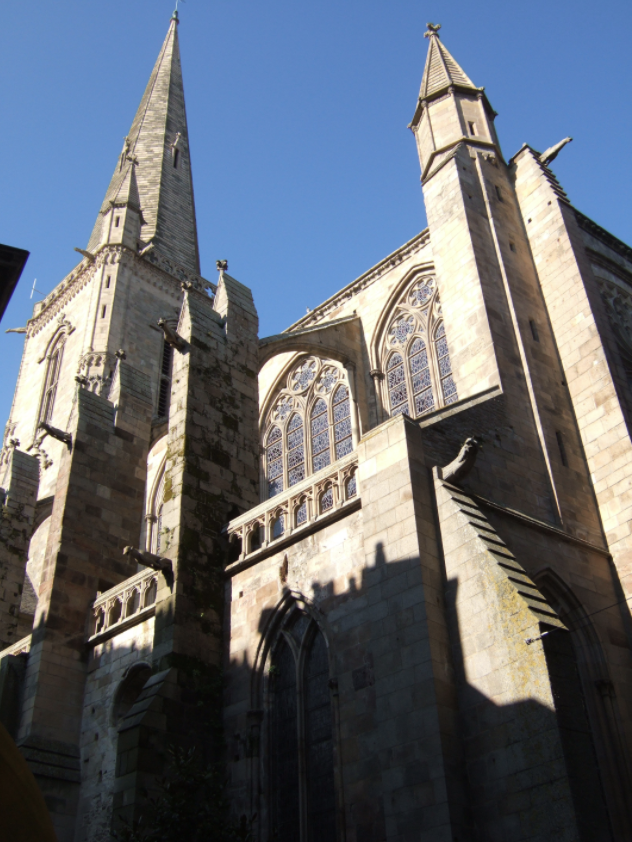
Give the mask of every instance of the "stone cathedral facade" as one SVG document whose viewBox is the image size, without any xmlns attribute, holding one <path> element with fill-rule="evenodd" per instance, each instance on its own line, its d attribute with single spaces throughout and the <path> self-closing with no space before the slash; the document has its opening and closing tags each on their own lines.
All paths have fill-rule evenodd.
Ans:
<svg viewBox="0 0 632 842">
<path fill-rule="evenodd" d="M 428 55 L 410 128 L 416 143 L 429 227 L 279 335 L 260 339 L 254 297 L 219 260 L 217 284 L 201 278 L 183 85 L 175 14 L 80 262 L 33 311 L 0 461 L 3 496 L 0 560 L 0 716 L 22 750 L 45 796 L 61 842 L 107 842 L 119 822 L 146 814 L 174 744 L 223 760 L 232 815 L 250 828 L 255 842 L 545 842 L 619 842 L 632 839 L 632 621 L 632 250 L 574 208 L 549 166 L 565 143 L 540 152 L 526 145 L 508 160 L 501 153 L 491 104 L 428 25 Z"/>
</svg>

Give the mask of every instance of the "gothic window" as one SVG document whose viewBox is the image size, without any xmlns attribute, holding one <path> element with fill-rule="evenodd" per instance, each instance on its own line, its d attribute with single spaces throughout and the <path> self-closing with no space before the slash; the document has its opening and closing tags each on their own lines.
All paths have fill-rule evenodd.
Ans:
<svg viewBox="0 0 632 842">
<path fill-rule="evenodd" d="M 396 352 L 390 355 L 387 366 L 387 374 L 391 413 L 393 415 L 404 413 L 409 414 L 408 395 L 405 372 L 404 361 L 402 356 Z"/>
<path fill-rule="evenodd" d="M 333 411 L 334 433 L 336 459 L 342 458 L 353 450 L 352 439 L 349 393 L 346 385 L 339 385 L 336 390 L 333 397 Z"/>
<path fill-rule="evenodd" d="M 420 415 L 434 408 L 434 402 L 428 355 L 425 343 L 420 337 L 416 337 L 411 344 L 408 351 L 409 364 L 412 381 L 415 414 Z"/>
<path fill-rule="evenodd" d="M 161 367 L 159 388 L 158 407 L 157 413 L 159 417 L 167 417 L 169 413 L 170 396 L 173 348 L 165 342 L 163 344 L 163 349 Z"/>
<path fill-rule="evenodd" d="M 414 418 L 419 417 L 435 408 L 455 402 L 458 397 L 453 377 L 438 293 L 433 275 L 413 280 L 403 292 L 383 333 L 382 348 L 385 376 L 385 399 L 391 416 L 404 413 Z"/>
<path fill-rule="evenodd" d="M 283 453 L 282 434 L 281 429 L 277 426 L 273 426 L 268 434 L 267 440 L 266 455 L 268 487 L 268 497 L 272 497 L 279 493 L 283 490 Z"/>
<path fill-rule="evenodd" d="M 51 421 L 60 374 L 63 356 L 65 337 L 63 334 L 57 340 L 53 346 L 48 358 L 44 388 L 40 409 L 39 418 L 39 422 L 49 422 Z"/>
<path fill-rule="evenodd" d="M 318 399 L 313 406 L 311 414 L 312 450 L 312 455 L 314 471 L 317 471 L 330 464 L 329 419 L 328 421 L 327 403 L 322 399 Z"/>
<path fill-rule="evenodd" d="M 270 838 L 280 842 L 336 842 L 336 800 L 334 776 L 334 737 L 330 694 L 328 657 L 325 639 L 312 619 L 305 613 L 295 610 L 281 632 L 272 651 L 269 676 L 269 715 L 268 746 Z"/>
<path fill-rule="evenodd" d="M 292 417 L 288 425 L 287 448 L 287 459 L 288 479 L 290 487 L 301 481 L 305 476 L 305 455 L 302 417 L 296 412 Z"/>
<path fill-rule="evenodd" d="M 264 467 L 267 496 L 272 497 L 353 451 L 352 416 L 353 407 L 347 372 L 333 361 L 310 357 L 298 363 L 290 372 L 275 398 L 264 429 Z"/>
<path fill-rule="evenodd" d="M 436 353 L 444 403 L 447 405 L 457 401 L 457 393 L 453 378 L 450 359 L 444 325 L 442 322 L 437 329 L 435 335 Z"/>
</svg>

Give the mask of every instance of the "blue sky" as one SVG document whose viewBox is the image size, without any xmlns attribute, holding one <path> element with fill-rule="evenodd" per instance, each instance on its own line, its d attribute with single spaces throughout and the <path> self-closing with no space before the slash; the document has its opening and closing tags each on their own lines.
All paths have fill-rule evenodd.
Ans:
<svg viewBox="0 0 632 842">
<path fill-rule="evenodd" d="M 580 0 L 531 0 L 529 4 L 496 0 L 425 2 L 409 0 L 322 0 L 318 4 L 297 0 L 187 0 L 180 5 L 180 34 L 203 275 L 215 279 L 215 259 L 228 257 L 232 274 L 253 289 L 264 336 L 281 330 L 426 227 L 414 139 L 406 127 L 413 113 L 426 54 L 425 23 L 441 22 L 444 42 L 477 85 L 483 85 L 499 116 L 496 124 L 507 159 L 525 142 L 541 150 L 570 134 L 575 139 L 552 165 L 573 204 L 617 236 L 632 243 L 629 79 L 632 74 L 632 2 L 605 0 L 598 5 Z M 32 310 L 31 283 L 47 294 L 77 262 L 74 246 L 85 246 L 127 132 L 168 27 L 173 0 L 22 0 L 3 6 L 0 40 L 3 128 L 0 134 L 0 241 L 27 249 L 32 253 L 1 327 L 0 419 L 7 420 L 24 339 L 3 329 L 24 325 Z"/>
</svg>

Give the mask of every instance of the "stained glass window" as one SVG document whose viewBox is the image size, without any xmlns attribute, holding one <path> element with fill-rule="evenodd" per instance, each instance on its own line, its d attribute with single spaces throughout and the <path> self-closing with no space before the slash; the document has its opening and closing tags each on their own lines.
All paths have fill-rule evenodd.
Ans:
<svg viewBox="0 0 632 842">
<path fill-rule="evenodd" d="M 387 369 L 387 380 L 391 409 L 391 415 L 396 415 L 402 413 L 409 414 L 408 397 L 403 358 L 399 353 L 393 353 L 389 359 Z"/>
<path fill-rule="evenodd" d="M 283 451 L 282 434 L 281 429 L 277 426 L 273 426 L 268 435 L 266 451 L 266 465 L 268 485 L 268 496 L 270 498 L 283 491 Z"/>
<path fill-rule="evenodd" d="M 408 354 L 412 384 L 413 396 L 416 417 L 434 408 L 434 401 L 428 357 L 426 346 L 421 338 L 417 336 L 411 344 Z"/>
<path fill-rule="evenodd" d="M 412 306 L 421 307 L 427 303 L 431 297 L 434 291 L 434 277 L 428 277 L 421 280 L 414 285 L 409 294 L 409 302 Z"/>
<path fill-rule="evenodd" d="M 321 514 L 329 510 L 333 507 L 334 503 L 334 497 L 333 488 L 330 486 L 322 495 L 320 501 L 320 508 Z"/>
<path fill-rule="evenodd" d="M 284 517 L 281 513 L 273 522 L 272 531 L 272 538 L 276 539 L 280 537 L 284 534 Z"/>
<path fill-rule="evenodd" d="M 336 390 L 333 399 L 334 436 L 336 455 L 336 460 L 341 458 L 353 450 L 350 409 L 349 391 L 345 385 L 340 385 Z"/>
<path fill-rule="evenodd" d="M 357 495 L 357 481 L 356 476 L 354 473 L 347 482 L 346 491 L 346 495 L 347 499 L 351 499 Z"/>
<path fill-rule="evenodd" d="M 414 316 L 403 316 L 397 319 L 393 324 L 390 330 L 391 343 L 394 345 L 403 345 L 409 336 L 414 332 L 415 324 Z"/>
<path fill-rule="evenodd" d="M 287 442 L 287 454 L 288 482 L 290 487 L 298 483 L 305 477 L 305 455 L 303 419 L 298 413 L 294 413 L 288 425 Z"/>
<path fill-rule="evenodd" d="M 329 427 L 327 404 L 324 399 L 318 399 L 313 406 L 311 415 L 312 457 L 314 473 L 315 472 L 329 465 L 331 461 L 330 452 Z"/>
<path fill-rule="evenodd" d="M 300 526 L 307 521 L 307 504 L 305 500 L 297 507 L 295 517 L 296 526 Z"/>
<path fill-rule="evenodd" d="M 450 358 L 444 325 L 442 322 L 435 334 L 435 346 L 438 363 L 444 402 L 447 405 L 451 404 L 458 400 L 457 390 L 453 379 Z"/>
</svg>

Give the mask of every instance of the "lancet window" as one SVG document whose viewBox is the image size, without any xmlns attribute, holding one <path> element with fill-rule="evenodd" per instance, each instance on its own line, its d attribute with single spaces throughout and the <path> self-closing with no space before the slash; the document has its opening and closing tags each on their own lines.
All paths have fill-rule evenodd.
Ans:
<svg viewBox="0 0 632 842">
<path fill-rule="evenodd" d="M 430 275 L 414 280 L 401 296 L 385 332 L 382 347 L 385 376 L 385 401 L 391 416 L 404 413 L 412 417 L 418 417 L 438 407 L 455 402 L 458 398 L 453 376 L 439 297 L 434 277 Z"/>
<path fill-rule="evenodd" d="M 352 400 L 347 373 L 340 365 L 330 360 L 308 357 L 293 368 L 277 392 L 265 426 L 263 440 L 265 484 L 268 497 L 272 497 L 295 485 L 307 476 L 324 468 L 353 450 Z"/>
<path fill-rule="evenodd" d="M 326 642 L 316 623 L 304 612 L 295 609 L 279 634 L 271 653 L 268 683 L 268 710 L 269 838 L 284 842 L 333 842 L 337 839 L 336 826 L 336 800 L 334 774 L 334 735 L 328 658 Z"/>
<path fill-rule="evenodd" d="M 50 352 L 47 356 L 47 365 L 46 374 L 39 415 L 39 422 L 51 422 L 63 357 L 64 346 L 66 335 L 62 333 L 55 342 Z"/>
</svg>

